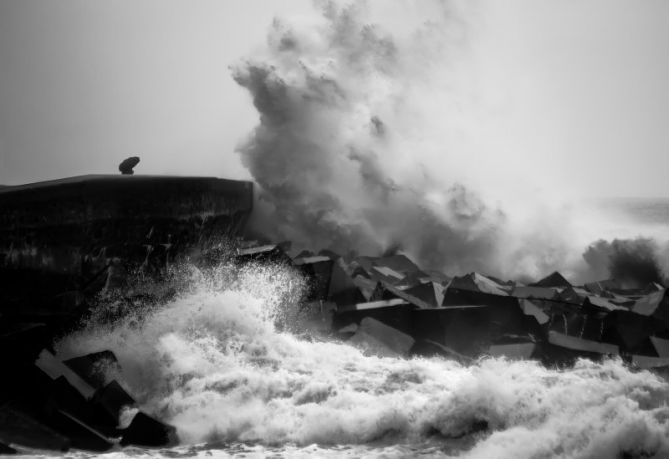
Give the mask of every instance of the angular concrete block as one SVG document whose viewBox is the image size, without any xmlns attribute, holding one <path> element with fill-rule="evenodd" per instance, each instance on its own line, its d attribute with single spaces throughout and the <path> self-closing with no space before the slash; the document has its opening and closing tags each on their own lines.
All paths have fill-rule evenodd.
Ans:
<svg viewBox="0 0 669 459">
<path fill-rule="evenodd" d="M 553 299 L 557 298 L 559 294 L 555 289 L 547 287 L 521 286 L 516 286 L 511 293 L 511 296 L 518 298 Z"/>
<path fill-rule="evenodd" d="M 123 408 L 136 405 L 135 401 L 123 388 L 118 382 L 114 380 L 96 392 L 92 400 L 92 405 L 96 408 L 98 408 L 108 416 L 107 422 L 111 423 L 115 427 L 119 424 L 119 416 Z"/>
<path fill-rule="evenodd" d="M 459 353 L 451 348 L 437 342 L 427 339 L 420 340 L 415 343 L 411 350 L 411 355 L 416 355 L 430 357 L 440 356 L 450 360 L 454 360 L 463 364 L 468 364 L 472 362 L 472 358 Z"/>
<path fill-rule="evenodd" d="M 338 330 L 352 323 L 359 324 L 364 318 L 372 318 L 381 322 L 406 334 L 411 334 L 412 312 L 416 307 L 411 305 L 400 299 L 394 299 L 368 303 L 360 303 L 339 308 L 333 318 L 333 329 Z"/>
<path fill-rule="evenodd" d="M 657 336 L 651 336 L 650 339 L 659 357 L 665 358 L 669 358 L 669 340 L 656 337 Z"/>
<path fill-rule="evenodd" d="M 619 355 L 619 348 L 617 345 L 584 339 L 577 337 L 556 332 L 551 330 L 549 333 L 548 341 L 553 345 L 573 350 L 594 353 L 602 354 Z"/>
<path fill-rule="evenodd" d="M 292 261 L 294 265 L 308 280 L 308 285 L 306 295 L 306 301 L 315 301 L 319 300 L 324 301 L 327 299 L 334 261 L 328 257 L 322 256 L 312 256 L 308 257 L 297 258 Z"/>
<path fill-rule="evenodd" d="M 536 344 L 531 342 L 524 343 L 497 344 L 490 346 L 487 353 L 494 357 L 505 357 L 516 360 L 525 360 L 531 358 L 536 348 Z"/>
<path fill-rule="evenodd" d="M 342 333 L 340 334 L 347 333 L 355 333 L 357 332 L 359 327 L 356 323 L 352 323 L 350 324 L 345 326 L 337 330 L 337 333 Z"/>
<path fill-rule="evenodd" d="M 551 274 L 531 285 L 535 287 L 569 287 L 573 286 L 558 272 L 556 271 Z"/>
<path fill-rule="evenodd" d="M 21 410 L 10 405 L 5 405 L 0 408 L 0 441 L 5 443 L 39 449 L 65 452 L 71 447 L 71 441 L 66 437 Z"/>
<path fill-rule="evenodd" d="M 90 385 L 96 389 L 102 388 L 107 383 L 107 374 L 116 377 L 121 373 L 121 368 L 114 353 L 107 350 L 78 357 L 65 360 L 63 363 Z"/>
<path fill-rule="evenodd" d="M 544 311 L 531 301 L 527 299 L 522 299 L 524 300 L 520 300 L 520 305 L 522 310 L 525 315 L 533 316 L 537 321 L 541 325 L 545 324 L 549 322 L 550 318 Z"/>
<path fill-rule="evenodd" d="M 502 284 L 495 279 L 476 272 L 473 272 L 460 277 L 454 277 L 449 284 L 447 288 L 466 290 L 485 293 L 502 296 L 508 296 L 508 293 L 512 286 Z"/>
<path fill-rule="evenodd" d="M 172 426 L 163 423 L 149 416 L 142 412 L 138 412 L 135 416 L 130 424 L 123 432 L 123 436 L 121 442 L 122 446 L 131 445 L 154 447 L 167 446 L 172 445 L 177 443 L 176 429 Z"/>
<path fill-rule="evenodd" d="M 53 415 L 53 419 L 59 431 L 65 434 L 72 442 L 74 448 L 91 451 L 102 452 L 109 450 L 116 442 L 93 427 L 79 416 L 73 414 L 66 409 L 57 409 Z"/>
<path fill-rule="evenodd" d="M 41 370 L 54 380 L 61 376 L 65 378 L 85 399 L 89 399 L 94 395 L 95 389 L 49 351 L 45 349 L 40 354 L 38 358 L 35 362 L 35 366 Z"/>
<path fill-rule="evenodd" d="M 660 368 L 669 366 L 669 358 L 663 357 L 658 357 L 639 355 L 632 355 L 631 359 L 631 363 L 637 367 L 643 369 Z"/>
<path fill-rule="evenodd" d="M 369 353 L 381 356 L 406 356 L 414 343 L 414 339 L 410 336 L 379 321 L 369 317 L 365 317 L 360 323 L 358 330 L 353 337 L 347 341 Z"/>
<path fill-rule="evenodd" d="M 61 376 L 63 376 L 68 382 L 73 387 L 87 400 L 91 398 L 95 392 L 94 388 L 73 371 L 66 365 L 58 359 L 48 350 L 43 350 L 35 362 L 35 365 L 54 380 Z"/>
</svg>

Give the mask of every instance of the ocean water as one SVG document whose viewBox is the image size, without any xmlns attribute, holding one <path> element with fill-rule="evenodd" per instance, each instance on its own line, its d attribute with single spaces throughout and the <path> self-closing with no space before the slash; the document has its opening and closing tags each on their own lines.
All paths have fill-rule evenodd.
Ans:
<svg viewBox="0 0 669 459">
<path fill-rule="evenodd" d="M 115 302 L 102 302 L 88 324 L 56 345 L 61 358 L 108 349 L 116 354 L 124 371 L 124 385 L 138 400 L 142 409 L 176 426 L 182 444 L 174 448 L 151 450 L 136 448 L 117 449 L 102 457 L 199 457 L 352 458 L 357 457 L 568 458 L 669 457 L 669 382 L 648 371 L 632 371 L 617 359 L 598 363 L 582 360 L 572 369 L 545 368 L 535 362 L 485 358 L 467 366 L 439 358 L 378 358 L 344 343 L 323 340 L 290 327 L 302 318 L 294 306 L 302 281 L 280 268 L 249 268 L 239 272 L 227 265 L 213 271 L 204 273 L 190 267 L 179 275 L 180 295 L 161 307 L 137 303 L 130 314 L 118 315 Z M 88 457 L 88 453 L 72 452 L 68 457 Z"/>
<path fill-rule="evenodd" d="M 626 216 L 634 222 L 641 228 L 649 226 L 660 226 L 665 227 L 669 226 L 669 198 L 626 197 L 628 198 L 610 198 L 597 200 L 593 204 L 607 212 L 611 212 Z"/>
</svg>

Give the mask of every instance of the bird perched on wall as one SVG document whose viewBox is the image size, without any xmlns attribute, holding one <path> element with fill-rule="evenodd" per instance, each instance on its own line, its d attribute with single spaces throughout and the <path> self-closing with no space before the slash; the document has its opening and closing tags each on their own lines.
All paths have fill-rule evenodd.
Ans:
<svg viewBox="0 0 669 459">
<path fill-rule="evenodd" d="M 119 167 L 119 171 L 124 175 L 133 175 L 134 173 L 133 169 L 140 161 L 139 157 L 134 156 L 126 159 L 120 163 Z"/>
</svg>

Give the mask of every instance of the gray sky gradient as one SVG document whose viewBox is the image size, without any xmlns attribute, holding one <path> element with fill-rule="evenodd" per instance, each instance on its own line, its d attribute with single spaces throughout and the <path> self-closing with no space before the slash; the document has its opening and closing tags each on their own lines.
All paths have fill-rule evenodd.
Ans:
<svg viewBox="0 0 669 459">
<path fill-rule="evenodd" d="M 0 0 L 0 183 L 11 184 L 89 173 L 116 173 L 118 163 L 129 155 L 142 157 L 137 173 L 211 175 L 236 178 L 249 178 L 233 149 L 258 120 L 248 95 L 231 80 L 229 66 L 262 46 L 268 25 L 276 15 L 310 14 L 312 7 L 308 0 L 143 0 L 139 1 L 41 0 Z M 534 175 L 545 175 L 587 196 L 669 196 L 669 89 L 669 52 L 669 2 L 658 0 L 511 0 L 502 2 L 482 0 L 469 22 L 474 24 L 474 47 L 477 76 L 498 122 L 486 132 L 486 144 L 514 160 L 508 165 Z M 418 0 L 396 0 L 390 9 L 380 0 L 370 2 L 377 16 L 387 9 L 388 24 L 401 29 L 403 13 L 422 9 Z"/>
</svg>

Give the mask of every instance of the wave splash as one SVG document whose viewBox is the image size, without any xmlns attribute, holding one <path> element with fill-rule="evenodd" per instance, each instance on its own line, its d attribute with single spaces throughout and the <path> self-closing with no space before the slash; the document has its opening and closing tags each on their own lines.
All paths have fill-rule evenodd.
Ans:
<svg viewBox="0 0 669 459">
<path fill-rule="evenodd" d="M 585 242 L 574 251 L 578 234 L 566 215 L 571 211 L 535 181 L 547 182 L 545 171 L 524 171 L 521 161 L 502 153 L 491 132 L 497 124 L 477 67 L 475 7 L 457 2 L 425 2 L 425 11 L 415 17 L 405 16 L 399 24 L 387 24 L 364 4 L 343 5 L 321 1 L 313 15 L 295 20 L 275 20 L 268 34 L 267 49 L 233 67 L 233 78 L 250 93 L 259 115 L 259 124 L 237 150 L 262 192 L 254 217 L 263 223 L 258 227 L 272 228 L 274 240 L 289 239 L 302 248 L 328 248 L 344 254 L 352 250 L 368 254 L 378 254 L 400 248 L 426 268 L 458 272 L 477 270 L 504 276 L 530 275 L 535 277 L 577 262 Z"/>
<path fill-rule="evenodd" d="M 583 360 L 570 370 L 547 369 L 534 362 L 486 358 L 468 367 L 443 359 L 403 359 L 371 357 L 344 343 L 307 339 L 285 330 L 294 316 L 302 281 L 285 268 L 252 267 L 241 271 L 229 285 L 229 267 L 206 275 L 192 267 L 188 288 L 160 307 L 142 308 L 108 324 L 94 320 L 56 345 L 62 358 L 108 349 L 114 352 L 124 370 L 125 381 L 144 409 L 175 425 L 184 444 L 233 445 L 306 454 L 322 447 L 334 455 L 345 455 L 339 448 L 347 445 L 369 454 L 401 454 L 411 447 L 459 457 L 616 457 L 623 452 L 663 457 L 669 454 L 669 384 L 654 373 L 629 371 L 618 359 L 597 363 Z"/>
</svg>

